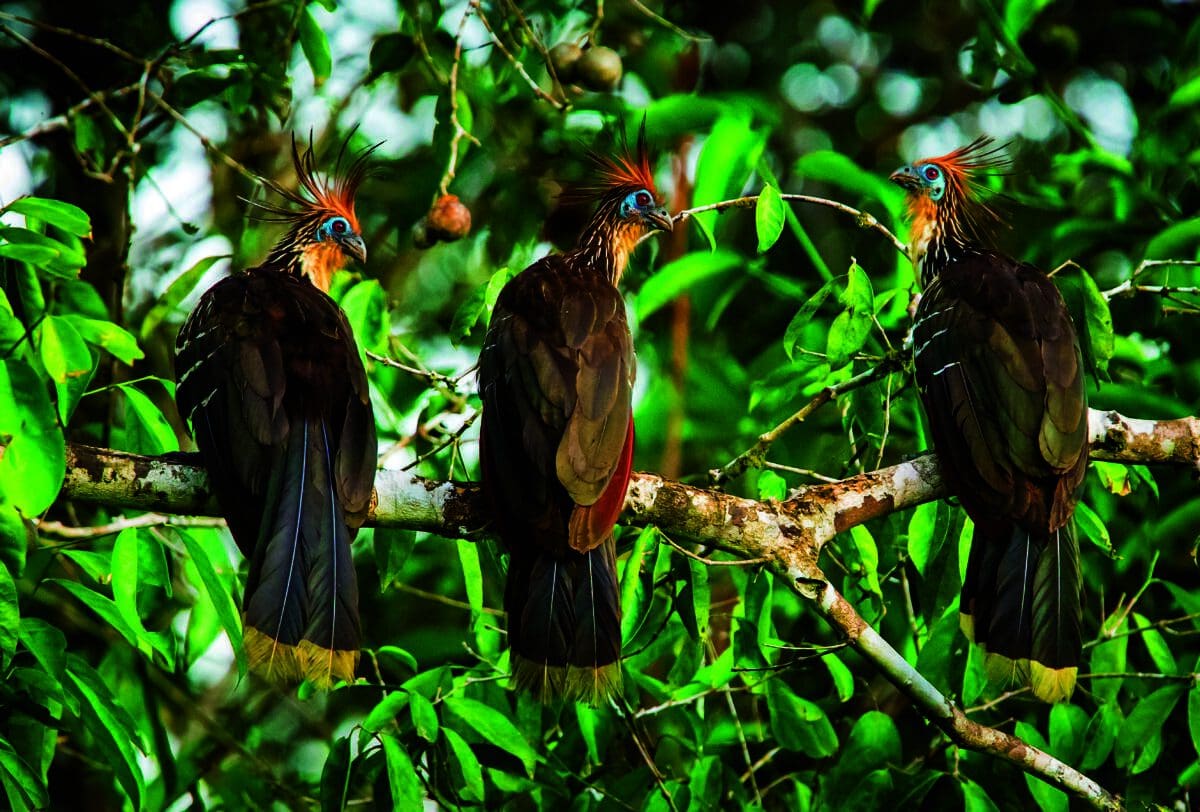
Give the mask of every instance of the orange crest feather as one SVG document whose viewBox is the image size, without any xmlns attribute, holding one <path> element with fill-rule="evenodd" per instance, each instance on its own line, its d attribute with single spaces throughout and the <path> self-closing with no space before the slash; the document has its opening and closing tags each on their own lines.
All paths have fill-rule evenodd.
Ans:
<svg viewBox="0 0 1200 812">
<path fill-rule="evenodd" d="M 252 200 L 246 201 L 266 214 L 262 219 L 289 222 L 305 219 L 315 213 L 339 215 L 347 219 L 355 232 L 361 230 L 354 209 L 354 197 L 369 172 L 368 158 L 383 142 L 376 143 L 355 156 L 343 172 L 342 165 L 353 131 L 341 145 L 329 180 L 322 180 L 318 174 L 311 131 L 308 145 L 302 153 L 293 134 L 291 147 L 293 164 L 299 187 L 298 192 L 288 189 L 273 181 L 263 178 L 263 184 L 300 209 Z"/>
<path fill-rule="evenodd" d="M 997 170 L 1008 169 L 1009 162 L 1003 153 L 1004 145 L 999 145 L 989 136 L 980 136 L 968 144 L 939 157 L 921 159 L 913 164 L 933 164 L 939 167 L 945 175 L 947 184 L 955 187 L 955 191 L 968 198 L 971 192 L 981 186 L 975 176 L 982 174 L 997 174 Z"/>
<path fill-rule="evenodd" d="M 598 181 L 595 185 L 580 190 L 580 197 L 590 197 L 605 196 L 616 191 L 625 192 L 646 188 L 657 200 L 658 194 L 655 186 L 652 165 L 647 144 L 645 117 L 639 128 L 635 151 L 630 149 L 624 129 L 619 130 L 619 150 L 616 156 L 605 155 L 593 150 L 588 153 L 597 167 Z"/>
</svg>

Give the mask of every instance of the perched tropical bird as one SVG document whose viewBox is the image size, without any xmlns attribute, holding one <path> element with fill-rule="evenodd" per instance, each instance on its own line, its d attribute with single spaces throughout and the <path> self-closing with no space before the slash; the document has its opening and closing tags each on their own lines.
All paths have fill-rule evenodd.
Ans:
<svg viewBox="0 0 1200 812">
<path fill-rule="evenodd" d="M 631 472 L 634 438 L 631 395 L 635 371 L 633 343 L 618 285 L 630 253 L 641 237 L 652 230 L 671 231 L 673 220 L 657 200 L 642 122 L 635 156 L 626 148 L 618 159 L 597 157 L 600 183 L 587 193 L 598 202 L 573 251 L 543 257 L 508 282 L 499 295 L 481 353 L 478 380 L 483 406 L 481 445 L 483 488 L 495 512 L 498 533 L 510 556 L 505 594 L 509 646 L 512 653 L 514 683 L 543 701 L 560 697 L 597 704 L 619 690 L 621 633 L 613 528 L 623 507 Z"/>
<path fill-rule="evenodd" d="M 192 430 L 229 529 L 250 564 L 243 602 L 244 643 L 252 669 L 283 684 L 305 678 L 326 687 L 335 679 L 353 680 L 361 638 L 356 577 L 350 543 L 367 514 L 376 471 L 377 439 L 365 371 L 345 314 L 327 294 L 332 274 L 349 259 L 365 261 L 366 250 L 354 209 L 354 196 L 365 175 L 370 149 L 353 160 L 342 175 L 325 184 L 317 176 L 312 145 L 301 156 L 293 137 L 292 154 L 301 193 L 267 184 L 294 206 L 254 203 L 272 218 L 290 225 L 262 264 L 223 279 L 206 292 L 181 329 L 176 344 L 177 401 Z"/>
<path fill-rule="evenodd" d="M 913 326 L 916 376 L 930 431 L 948 486 L 976 525 L 961 597 L 964 630 L 988 651 L 988 670 L 995 680 L 1028 683 L 1037 697 L 1050 702 L 1068 698 L 1073 690 L 1081 651 L 1081 580 L 1079 552 L 1071 520 L 1088 461 L 1087 402 L 1079 340 L 1061 294 L 1043 271 L 987 247 L 986 224 L 997 217 L 977 196 L 973 175 L 1005 165 L 991 139 L 983 138 L 941 157 L 922 160 L 893 172 L 890 179 L 906 190 L 911 226 L 910 255 L 923 290 Z"/>
</svg>

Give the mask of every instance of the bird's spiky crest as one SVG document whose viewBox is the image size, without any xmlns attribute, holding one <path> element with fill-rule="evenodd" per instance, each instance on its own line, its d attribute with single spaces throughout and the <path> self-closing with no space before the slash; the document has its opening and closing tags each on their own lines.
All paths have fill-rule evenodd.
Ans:
<svg viewBox="0 0 1200 812">
<path fill-rule="evenodd" d="M 1005 145 L 996 143 L 990 136 L 980 136 L 968 144 L 942 156 L 922 159 L 912 165 L 934 164 L 942 170 L 946 184 L 945 196 L 936 205 L 940 211 L 939 219 L 953 225 L 963 234 L 985 242 L 993 226 L 1002 222 L 1000 215 L 983 201 L 982 196 L 987 190 L 981 179 L 1003 173 L 1011 165 L 1004 153 Z M 923 200 L 910 198 L 910 211 L 915 221 L 927 213 L 921 209 L 933 202 L 922 196 Z"/>
<path fill-rule="evenodd" d="M 579 203 L 646 188 L 657 199 L 658 198 L 646 136 L 646 122 L 644 117 L 640 125 L 635 148 L 631 150 L 625 128 L 617 129 L 617 148 L 614 154 L 605 154 L 593 149 L 587 152 L 596 169 L 594 182 L 566 192 L 561 197 L 565 203 Z"/>
<path fill-rule="evenodd" d="M 376 143 L 355 156 L 346 167 L 342 168 L 349 142 L 354 134 L 353 130 L 340 147 L 332 175 L 326 180 L 318 175 L 313 139 L 310 131 L 307 148 L 301 153 L 294 132 L 291 141 L 292 159 L 299 186 L 298 190 L 289 189 L 269 179 L 261 179 L 264 185 L 298 208 L 254 200 L 246 201 L 261 212 L 259 219 L 290 223 L 309 219 L 314 213 L 339 215 L 345 217 L 357 233 L 359 227 L 354 208 L 355 195 L 369 173 L 369 157 L 383 142 Z"/>
</svg>

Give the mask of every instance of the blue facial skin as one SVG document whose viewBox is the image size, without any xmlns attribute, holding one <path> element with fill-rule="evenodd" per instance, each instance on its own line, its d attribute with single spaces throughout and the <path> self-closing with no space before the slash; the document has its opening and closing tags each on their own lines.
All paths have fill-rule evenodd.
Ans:
<svg viewBox="0 0 1200 812">
<path fill-rule="evenodd" d="M 322 223 L 318 230 L 317 235 L 318 239 L 322 241 L 333 239 L 337 240 L 352 232 L 352 230 L 349 223 L 346 218 L 339 216 L 335 216 Z"/>
<path fill-rule="evenodd" d="M 627 218 L 636 212 L 641 213 L 654 206 L 654 199 L 652 194 L 648 190 L 642 189 L 630 193 L 621 203 L 619 209 L 619 215 L 623 218 Z"/>
<path fill-rule="evenodd" d="M 940 200 L 944 194 L 946 188 L 944 175 L 938 167 L 932 164 L 922 164 L 915 167 L 916 172 L 921 181 L 929 190 L 929 197 L 936 202 Z"/>
</svg>

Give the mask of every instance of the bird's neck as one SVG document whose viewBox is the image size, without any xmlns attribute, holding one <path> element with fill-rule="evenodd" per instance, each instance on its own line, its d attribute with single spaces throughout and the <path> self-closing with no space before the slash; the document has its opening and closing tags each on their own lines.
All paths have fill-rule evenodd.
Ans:
<svg viewBox="0 0 1200 812">
<path fill-rule="evenodd" d="M 628 259 L 640 236 L 638 229 L 614 227 L 610 222 L 594 218 L 583 231 L 578 247 L 571 253 L 578 267 L 586 272 L 593 273 L 605 279 L 615 286 L 618 284 L 628 264 Z"/>
<path fill-rule="evenodd" d="M 306 279 L 323 292 L 328 294 L 333 274 L 345 264 L 345 255 L 339 246 L 332 241 L 322 241 L 304 240 L 297 235 L 289 234 L 272 248 L 263 266 L 301 278 Z"/>
<path fill-rule="evenodd" d="M 910 236 L 910 257 L 922 288 L 927 288 L 946 266 L 970 247 L 969 238 L 964 228 L 953 217 L 939 216 L 940 212 L 935 209 L 927 213 L 921 211 L 913 218 Z"/>
</svg>

